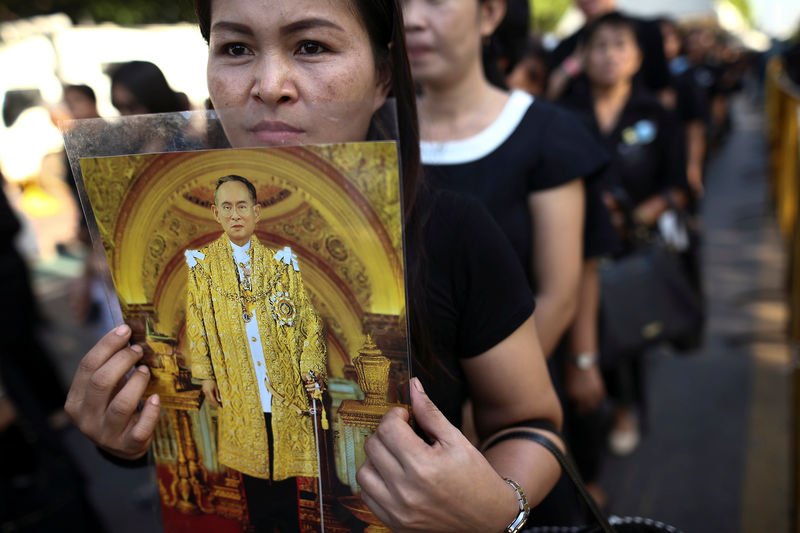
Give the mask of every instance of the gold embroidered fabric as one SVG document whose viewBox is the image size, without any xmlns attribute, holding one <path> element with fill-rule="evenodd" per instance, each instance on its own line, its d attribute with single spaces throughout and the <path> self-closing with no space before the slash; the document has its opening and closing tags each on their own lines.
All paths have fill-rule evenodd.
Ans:
<svg viewBox="0 0 800 533">
<path fill-rule="evenodd" d="M 268 440 L 256 377 L 246 335 L 241 294 L 229 239 L 224 236 L 199 251 L 206 256 L 188 270 L 186 329 L 188 335 L 192 375 L 197 379 L 216 379 L 222 401 L 219 411 L 218 458 L 220 463 L 254 477 L 270 478 Z M 271 387 L 274 394 L 272 402 L 272 425 L 274 440 L 274 471 L 271 479 L 279 480 L 297 476 L 317 476 L 317 461 L 312 419 L 307 414 L 310 406 L 302 377 L 310 370 L 324 380 L 326 376 L 326 348 L 321 322 L 307 295 L 299 271 L 274 258 L 275 251 L 262 245 L 254 236 L 251 240 L 252 289 L 247 304 L 255 310 Z"/>
</svg>

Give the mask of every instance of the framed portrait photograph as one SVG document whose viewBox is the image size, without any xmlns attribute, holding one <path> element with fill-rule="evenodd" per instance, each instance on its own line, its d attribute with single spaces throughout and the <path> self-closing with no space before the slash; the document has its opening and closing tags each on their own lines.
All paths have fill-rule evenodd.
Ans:
<svg viewBox="0 0 800 533">
<path fill-rule="evenodd" d="M 95 223 L 91 225 L 96 241 L 102 243 L 121 317 L 133 330 L 132 342 L 142 345 L 152 378 L 146 395 L 159 394 L 162 411 L 152 446 L 165 532 L 382 531 L 384 527 L 360 500 L 356 472 L 365 459 L 363 445 L 389 407 L 408 405 L 409 366 L 403 240 L 403 211 L 397 145 L 392 141 L 244 149 L 227 149 L 79 158 L 83 191 Z"/>
</svg>

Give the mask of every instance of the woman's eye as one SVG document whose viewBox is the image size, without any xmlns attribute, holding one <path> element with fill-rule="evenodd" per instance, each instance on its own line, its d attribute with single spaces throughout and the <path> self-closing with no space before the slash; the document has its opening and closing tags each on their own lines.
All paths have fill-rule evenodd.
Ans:
<svg viewBox="0 0 800 533">
<path fill-rule="evenodd" d="M 319 43 L 311 41 L 305 41 L 299 45 L 299 53 L 305 55 L 316 55 L 324 52 L 327 50 L 324 46 Z"/>
<path fill-rule="evenodd" d="M 243 44 L 239 43 L 231 43 L 223 45 L 223 51 L 227 54 L 233 56 L 240 56 L 245 55 L 249 53 L 248 47 Z"/>
</svg>

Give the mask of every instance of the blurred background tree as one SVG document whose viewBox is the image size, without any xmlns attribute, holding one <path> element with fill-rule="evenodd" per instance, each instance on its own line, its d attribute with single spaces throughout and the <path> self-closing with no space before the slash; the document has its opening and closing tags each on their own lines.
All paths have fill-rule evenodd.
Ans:
<svg viewBox="0 0 800 533">
<path fill-rule="evenodd" d="M 66 14 L 76 23 L 91 21 L 98 22 L 112 22 L 125 26 L 152 23 L 171 23 L 195 20 L 191 0 L 3 0 L 0 4 L 0 22 L 9 21 L 32 16 L 61 12 Z"/>
<path fill-rule="evenodd" d="M 731 4 L 733 4 L 737 9 L 745 20 L 752 26 L 754 23 L 754 19 L 753 12 L 749 0 L 730 0 Z"/>
</svg>

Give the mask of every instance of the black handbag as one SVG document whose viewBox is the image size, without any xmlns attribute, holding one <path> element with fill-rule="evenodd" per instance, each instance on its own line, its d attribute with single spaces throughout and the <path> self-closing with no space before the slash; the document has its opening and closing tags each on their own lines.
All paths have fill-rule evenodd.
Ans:
<svg viewBox="0 0 800 533">
<path fill-rule="evenodd" d="M 672 526 L 652 519 L 639 517 L 624 517 L 614 516 L 606 517 L 598 507 L 586 488 L 577 468 L 570 458 L 561 451 L 550 439 L 539 433 L 531 432 L 525 432 L 521 437 L 534 441 L 543 446 L 553 454 L 577 490 L 581 499 L 589 509 L 596 523 L 582 526 L 536 526 L 524 529 L 523 533 L 682 533 L 678 529 Z"/>
<path fill-rule="evenodd" d="M 682 258 L 677 252 L 673 251 L 658 237 L 650 237 L 646 242 L 638 245 L 632 252 L 618 259 L 599 265 L 598 270 L 601 290 L 599 318 L 600 352 L 604 365 L 611 366 L 621 358 L 639 353 L 656 343 L 677 341 L 695 334 L 704 321 L 704 307 L 698 291 L 689 280 Z"/>
</svg>

